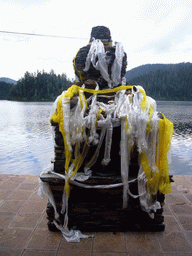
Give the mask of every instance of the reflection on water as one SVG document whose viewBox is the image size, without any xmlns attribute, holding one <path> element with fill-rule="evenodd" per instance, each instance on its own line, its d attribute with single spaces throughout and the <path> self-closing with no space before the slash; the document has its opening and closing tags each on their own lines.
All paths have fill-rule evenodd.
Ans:
<svg viewBox="0 0 192 256">
<path fill-rule="evenodd" d="M 31 174 L 39 174 L 50 162 L 50 161 L 54 156 L 54 146 L 49 119 L 52 103 L 29 103 L 6 101 L 0 101 L 0 173 Z M 174 133 L 171 150 L 172 162 L 170 165 L 170 174 L 192 174 L 192 102 L 181 102 L 159 101 L 157 103 L 158 111 L 164 113 L 165 116 L 174 123 Z"/>
<path fill-rule="evenodd" d="M 162 112 L 166 117 L 174 123 L 174 136 L 180 137 L 181 136 L 184 138 L 191 138 L 192 134 L 192 102 L 179 102 L 161 101 L 157 101 L 158 111 Z"/>
<path fill-rule="evenodd" d="M 183 102 L 157 101 L 158 111 L 163 112 L 166 117 L 174 123 L 174 132 L 171 149 L 172 162 L 170 165 L 170 174 L 192 174 L 192 102 Z"/>
<path fill-rule="evenodd" d="M 0 101 L 0 117 L 1 121 L 0 128 L 0 173 L 9 173 L 32 174 L 39 174 L 50 162 L 51 158 L 53 158 L 53 142 L 50 124 L 49 123 L 50 110 L 52 106 L 52 103 L 29 103 L 5 101 Z"/>
</svg>

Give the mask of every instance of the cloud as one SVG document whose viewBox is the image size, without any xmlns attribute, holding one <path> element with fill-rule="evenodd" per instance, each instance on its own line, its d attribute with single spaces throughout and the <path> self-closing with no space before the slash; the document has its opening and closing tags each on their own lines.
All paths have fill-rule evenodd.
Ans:
<svg viewBox="0 0 192 256">
<path fill-rule="evenodd" d="M 9 65 L 3 65 L 0 76 L 7 76 L 18 80 L 26 71 L 33 72 L 44 69 L 49 72 L 52 68 L 57 73 L 65 72 L 69 77 L 73 77 L 73 73 L 72 61 L 78 49 L 88 43 L 92 26 L 103 25 L 108 26 L 111 31 L 113 41 L 121 41 L 128 56 L 129 69 L 143 64 L 156 62 L 165 63 L 177 61 L 189 61 L 189 56 L 191 52 L 192 21 L 191 20 L 192 0 L 120 0 L 116 3 L 106 1 L 98 0 L 92 3 L 87 0 L 78 1 L 44 0 L 16 0 L 1 0 L 0 19 L 2 30 L 50 35 L 59 35 L 67 37 L 86 38 L 86 40 L 27 36 L 0 34 L 1 46 L 3 52 L 1 55 L 1 62 L 4 63 L 9 59 Z"/>
<path fill-rule="evenodd" d="M 141 34 L 140 39 L 136 38 L 135 45 L 131 45 L 133 51 L 129 58 L 130 68 L 131 68 L 138 63 L 141 65 L 147 63 L 171 63 L 186 62 L 191 61 L 192 51 L 191 47 L 192 29 L 192 23 L 191 19 L 192 15 L 192 8 L 190 8 L 189 1 L 148 1 L 144 9 L 140 10 L 143 15 L 143 24 L 145 24 L 146 28 Z M 159 9 L 158 15 L 155 15 L 158 9 L 159 5 L 164 6 Z M 162 5 L 168 2 L 169 2 L 169 5 Z"/>
</svg>

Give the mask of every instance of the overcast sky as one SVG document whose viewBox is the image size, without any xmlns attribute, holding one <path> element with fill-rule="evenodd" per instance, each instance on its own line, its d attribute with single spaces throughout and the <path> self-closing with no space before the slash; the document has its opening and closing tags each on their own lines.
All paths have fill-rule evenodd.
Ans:
<svg viewBox="0 0 192 256">
<path fill-rule="evenodd" d="M 0 33 L 0 61 L 1 65 L 0 72 L 0 77 L 8 77 L 17 80 L 24 76 L 25 71 L 32 73 L 44 70 L 49 73 L 52 68 L 56 74 L 66 73 L 69 78 L 74 78 L 73 73 L 72 61 L 79 48 L 87 44 L 89 39 L 92 26 L 103 25 L 110 28 L 113 42 L 117 41 L 122 43 L 127 54 L 128 60 L 128 65 L 127 70 L 144 64 L 155 63 L 169 63 L 192 62 L 192 0 L 120 0 L 116 1 L 100 0 L 75 0 L 0 0 L 0 31 L 27 33 L 62 36 L 62 38 L 53 37 L 33 36 Z"/>
</svg>

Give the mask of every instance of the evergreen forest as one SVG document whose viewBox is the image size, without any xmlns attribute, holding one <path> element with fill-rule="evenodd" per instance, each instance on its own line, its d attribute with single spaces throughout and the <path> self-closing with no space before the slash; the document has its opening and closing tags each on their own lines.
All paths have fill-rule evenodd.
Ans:
<svg viewBox="0 0 192 256">
<path fill-rule="evenodd" d="M 24 77 L 17 81 L 17 85 L 12 86 L 9 92 L 8 97 L 9 100 L 24 101 L 53 101 L 55 100 L 57 96 L 61 94 L 63 90 L 67 90 L 72 84 L 71 80 L 67 78 L 66 74 L 58 75 L 55 74 L 53 70 L 49 73 L 43 71 L 43 72 L 32 73 L 26 72 L 24 76 Z"/>
<path fill-rule="evenodd" d="M 145 90 L 147 95 L 150 96 L 156 100 L 176 100 L 174 101 L 181 100 L 192 101 L 192 63 L 182 63 L 178 64 L 159 64 L 143 65 L 139 70 L 139 67 L 132 70 L 128 72 L 126 76 L 127 80 L 130 85 L 141 85 Z"/>
<path fill-rule="evenodd" d="M 137 67 L 127 72 L 126 75 L 127 84 L 134 85 L 141 85 L 145 90 L 147 95 L 150 96 L 156 100 L 179 100 L 192 101 L 192 63 L 180 63 L 178 64 L 148 64 Z M 43 72 L 32 73 L 26 72 L 22 78 L 16 82 L 7 78 L 0 78 L 0 100 L 30 101 L 54 101 L 58 95 L 62 94 L 62 91 L 68 89 L 74 81 L 69 79 L 66 74 L 56 75 L 52 69 L 50 73 Z"/>
<path fill-rule="evenodd" d="M 13 84 L 8 83 L 3 81 L 0 81 L 0 100 L 4 100 L 8 98 L 9 93 L 13 85 Z"/>
</svg>

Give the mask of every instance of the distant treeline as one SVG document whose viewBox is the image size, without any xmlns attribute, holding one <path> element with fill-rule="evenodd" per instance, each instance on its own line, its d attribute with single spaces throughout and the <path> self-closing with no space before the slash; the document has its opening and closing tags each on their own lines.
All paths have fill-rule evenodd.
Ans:
<svg viewBox="0 0 192 256">
<path fill-rule="evenodd" d="M 156 100 L 183 100 L 192 101 L 192 63 L 182 63 L 178 64 L 161 64 L 147 65 L 141 66 L 143 74 L 133 78 L 129 80 L 129 72 L 127 78 L 128 83 L 132 85 L 134 84 L 143 86 L 146 91 L 147 95 L 151 96 Z M 130 76 L 134 75 L 133 71 L 131 70 Z M 153 71 L 149 71 L 152 69 L 153 67 Z M 146 72 L 148 68 L 149 72 Z M 146 68 L 146 70 L 143 69 Z"/>
<path fill-rule="evenodd" d="M 139 85 L 143 86 L 146 91 L 147 95 L 152 97 L 156 100 L 185 100 L 192 101 L 192 63 L 181 63 L 179 64 L 148 64 L 137 67 L 131 70 L 126 73 L 126 77 L 128 84 L 133 85 Z M 66 74 L 56 75 L 53 70 L 49 73 L 43 72 L 32 73 L 26 72 L 23 78 L 18 81 L 16 85 L 0 81 L 0 99 L 7 99 L 19 101 L 54 101 L 58 95 L 60 95 L 62 91 L 68 89 L 72 84 L 74 82 L 67 78 Z"/>
<path fill-rule="evenodd" d="M 71 80 L 67 78 L 66 74 L 58 75 L 55 74 L 53 70 L 49 73 L 43 72 L 32 73 L 26 72 L 24 76 L 24 77 L 17 81 L 17 85 L 12 86 L 9 92 L 8 97 L 9 100 L 24 101 L 54 101 L 58 95 L 59 95 L 63 92 L 62 91 L 67 89 L 72 85 L 72 81 Z"/>
<path fill-rule="evenodd" d="M 0 81 L 0 100 L 4 100 L 7 99 L 11 88 L 12 88 L 13 84 L 8 83 L 6 82 Z"/>
</svg>

